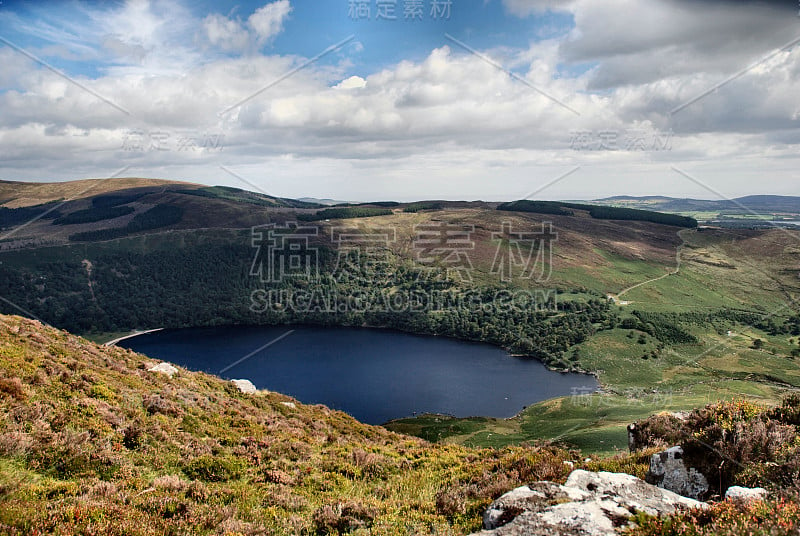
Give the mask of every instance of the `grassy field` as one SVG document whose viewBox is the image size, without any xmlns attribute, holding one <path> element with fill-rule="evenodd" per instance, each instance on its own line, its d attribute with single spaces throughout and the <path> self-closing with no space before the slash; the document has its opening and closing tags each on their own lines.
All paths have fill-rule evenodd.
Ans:
<svg viewBox="0 0 800 536">
<path fill-rule="evenodd" d="M 800 361 L 790 355 L 800 342 L 800 336 L 774 335 L 749 325 L 730 322 L 716 326 L 685 324 L 685 328 L 699 340 L 694 344 L 665 344 L 640 331 L 620 328 L 600 332 L 574 349 L 581 369 L 595 372 L 603 388 L 598 394 L 557 398 L 527 407 L 513 419 L 456 419 L 439 416 L 429 416 L 392 422 L 388 428 L 440 441 L 482 446 L 498 446 L 551 437 L 587 451 L 608 454 L 627 448 L 626 425 L 656 412 L 685 410 L 715 401 L 743 397 L 774 404 L 787 392 L 800 389 Z M 754 311 L 780 319 L 797 311 L 798 288 L 797 270 L 800 233 L 793 231 L 741 232 L 705 231 L 682 231 L 681 264 L 679 272 L 635 288 L 621 298 L 629 303 L 617 309 L 624 319 L 635 310 L 664 313 L 709 312 L 730 309 Z M 568 266 L 555 269 L 552 281 L 583 286 L 596 292 L 615 293 L 627 286 L 657 278 L 675 269 L 676 263 L 655 263 L 594 249 L 600 260 L 595 267 Z M 761 350 L 751 347 L 757 338 L 764 342 Z"/>
<path fill-rule="evenodd" d="M 88 197 L 130 188 L 177 185 L 188 188 L 198 188 L 203 185 L 184 182 L 141 178 L 121 178 L 89 179 L 65 182 L 43 183 L 31 183 L 0 181 L 0 205 L 9 208 L 41 204 L 53 201 Z"/>
</svg>

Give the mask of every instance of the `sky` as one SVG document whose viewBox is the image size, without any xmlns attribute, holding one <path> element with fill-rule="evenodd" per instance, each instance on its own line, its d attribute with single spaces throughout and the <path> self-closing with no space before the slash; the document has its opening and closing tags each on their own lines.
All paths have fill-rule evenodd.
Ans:
<svg viewBox="0 0 800 536">
<path fill-rule="evenodd" d="M 0 179 L 50 182 L 88 178 L 152 177 L 238 187 L 282 197 L 313 197 L 352 201 L 440 199 L 592 199 L 615 195 L 656 195 L 719 199 L 755 194 L 800 195 L 800 6 L 795 2 L 685 0 L 295 0 L 212 2 L 207 0 L 31 1 L 1 0 L 0 9 Z"/>
</svg>

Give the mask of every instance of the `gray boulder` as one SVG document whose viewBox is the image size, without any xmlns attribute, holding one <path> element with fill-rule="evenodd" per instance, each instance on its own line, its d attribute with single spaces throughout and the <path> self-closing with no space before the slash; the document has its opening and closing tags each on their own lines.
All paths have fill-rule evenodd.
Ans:
<svg viewBox="0 0 800 536">
<path fill-rule="evenodd" d="M 709 490 L 709 485 L 705 476 L 694 468 L 686 468 L 683 457 L 683 450 L 680 446 L 676 446 L 655 454 L 651 458 L 649 471 L 646 477 L 646 482 L 671 491 L 683 496 L 699 500 L 703 499 Z"/>
<path fill-rule="evenodd" d="M 753 488 L 749 488 L 737 486 L 730 486 L 725 493 L 725 499 L 743 501 L 758 500 L 762 500 L 766 498 L 768 493 L 766 489 L 759 487 Z"/>
<path fill-rule="evenodd" d="M 485 536 L 608 536 L 616 534 L 617 529 L 630 525 L 630 518 L 638 512 L 654 515 L 670 514 L 681 508 L 705 507 L 705 504 L 649 484 L 635 477 L 625 474 L 577 470 L 572 472 L 564 485 L 548 482 L 538 482 L 517 488 L 505 494 L 492 503 L 483 516 L 484 530 L 478 534 Z"/>
</svg>

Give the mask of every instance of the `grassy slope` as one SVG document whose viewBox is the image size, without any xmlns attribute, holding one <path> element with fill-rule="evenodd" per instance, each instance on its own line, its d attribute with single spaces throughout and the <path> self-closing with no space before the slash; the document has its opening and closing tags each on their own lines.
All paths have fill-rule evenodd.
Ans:
<svg viewBox="0 0 800 536">
<path fill-rule="evenodd" d="M 654 448 L 608 459 L 584 459 L 582 454 L 545 445 L 494 450 L 428 443 L 357 422 L 345 414 L 320 406 L 308 406 L 276 393 L 243 394 L 221 379 L 180 369 L 173 378 L 146 370 L 155 362 L 125 349 L 103 347 L 21 317 L 0 316 L 0 534 L 76 534 L 105 535 L 196 534 L 242 535 L 349 534 L 375 535 L 462 534 L 479 529 L 482 512 L 492 499 L 521 484 L 543 479 L 563 481 L 572 467 L 643 475 Z M 719 503 L 698 520 L 690 513 L 671 518 L 636 518 L 643 525 L 635 534 L 731 534 L 795 534 L 800 517 L 795 500 L 778 499 L 752 504 Z M 754 450 L 746 465 L 734 466 L 747 485 L 770 485 L 772 492 L 782 494 L 770 472 L 775 456 L 790 470 L 797 462 L 781 456 L 785 449 L 773 449 L 775 455 L 762 461 Z M 745 406 L 733 404 L 716 413 L 705 408 L 691 417 L 712 415 L 702 428 L 705 434 L 713 433 L 716 414 L 726 426 L 742 416 L 729 412 Z M 748 425 L 735 430 L 752 431 L 746 440 L 761 441 L 757 427 Z M 796 407 L 784 419 L 797 421 Z M 660 436 L 650 435 L 646 440 L 658 442 Z"/>
<path fill-rule="evenodd" d="M 172 378 L 145 370 L 155 362 L 125 349 L 104 347 L 20 317 L 0 316 L 0 532 L 10 534 L 264 534 L 322 533 L 370 526 L 374 534 L 444 533 L 457 534 L 479 529 L 481 512 L 492 498 L 522 483 L 543 478 L 562 480 L 569 470 L 565 460 L 590 469 L 625 469 L 641 474 L 645 465 L 633 459 L 583 463 L 581 454 L 552 448 L 516 448 L 499 451 L 477 450 L 459 446 L 435 445 L 359 423 L 347 415 L 319 406 L 306 406 L 278 393 L 241 394 L 229 383 L 208 375 L 181 370 Z"/>
<path fill-rule="evenodd" d="M 45 183 L 37 183 L 0 181 L 0 205 L 11 208 L 41 204 L 53 201 L 88 197 L 131 188 L 151 186 L 163 186 L 180 185 L 187 188 L 201 187 L 202 185 L 177 181 L 141 178 L 113 178 L 109 179 L 89 179 L 73 181 Z"/>
</svg>

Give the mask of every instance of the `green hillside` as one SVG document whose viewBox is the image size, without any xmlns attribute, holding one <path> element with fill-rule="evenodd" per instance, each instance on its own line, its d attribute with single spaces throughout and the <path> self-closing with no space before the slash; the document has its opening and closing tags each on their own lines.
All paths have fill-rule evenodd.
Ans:
<svg viewBox="0 0 800 536">
<path fill-rule="evenodd" d="M 0 312 L 27 315 L 100 341 L 140 329 L 236 324 L 311 324 L 388 327 L 414 333 L 435 334 L 491 343 L 541 360 L 554 369 L 592 372 L 602 384 L 602 393 L 559 398 L 527 407 L 514 420 L 423 418 L 392 423 L 390 428 L 438 441 L 474 445 L 500 446 L 556 437 L 591 452 L 609 452 L 626 447 L 625 424 L 663 409 L 682 410 L 740 394 L 771 404 L 800 387 L 798 316 L 800 231 L 776 229 L 751 230 L 665 225 L 664 214 L 616 209 L 593 215 L 589 206 L 557 202 L 515 202 L 504 207 L 494 203 L 441 201 L 400 204 L 391 202 L 323 208 L 231 189 L 207 188 L 172 183 L 138 187 L 126 178 L 115 191 L 105 182 L 103 192 L 48 205 L 16 206 L 8 211 L 27 210 L 25 216 L 48 214 L 26 223 L 16 211 L 0 243 Z M 302 225 L 313 230 L 298 253 L 314 253 L 317 273 L 310 279 L 275 282 L 264 279 L 264 252 L 258 239 L 268 228 L 303 237 Z M 431 262 L 421 263 L 418 230 L 436 233 L 443 229 L 461 233 L 466 273 L 435 252 Z M 358 265 L 358 254 L 340 237 L 353 232 L 380 238 L 380 264 Z M 75 191 L 75 186 L 23 187 L 30 202 Z M 549 228 L 548 243 L 516 244 L 514 236 L 541 236 Z M 529 255 L 538 271 L 523 274 L 518 265 L 519 255 Z M 305 293 L 316 298 L 304 309 L 296 308 L 290 298 Z M 331 309 L 324 298 L 334 296 L 348 304 L 348 310 Z M 98 218 L 121 206 L 134 210 L 110 219 Z M 413 300 L 422 295 L 428 300 L 422 309 Z M 288 296 L 275 302 L 270 295 Z"/>
</svg>

